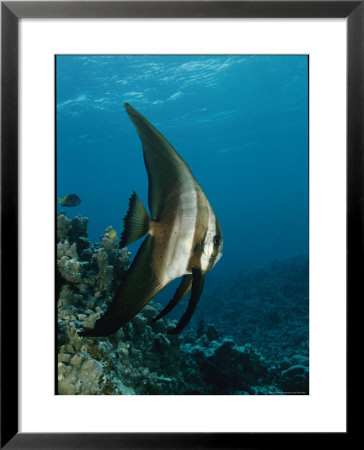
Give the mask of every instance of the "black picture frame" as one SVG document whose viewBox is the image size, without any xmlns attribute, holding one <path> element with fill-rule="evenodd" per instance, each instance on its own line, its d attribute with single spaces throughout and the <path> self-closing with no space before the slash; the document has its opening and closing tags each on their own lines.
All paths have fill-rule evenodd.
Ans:
<svg viewBox="0 0 364 450">
<path fill-rule="evenodd" d="M 299 438 L 299 444 L 305 444 L 312 434 L 304 432 L 300 437 L 295 433 L 284 434 L 276 433 L 54 433 L 18 433 L 18 307 L 17 298 L 18 276 L 18 241 L 8 236 L 17 236 L 18 227 L 18 23 L 20 18 L 236 18 L 347 18 L 347 244 L 347 304 L 362 296 L 361 277 L 364 272 L 363 255 L 363 209 L 364 89 L 364 1 L 240 1 L 87 1 L 33 1 L 1 1 L 1 448 L 14 449 L 58 449 L 75 448 L 79 449 L 154 448 L 257 448 L 265 444 L 270 448 L 272 441 L 280 437 L 282 446 L 291 445 Z M 315 444 L 327 443 L 327 433 L 314 433 Z M 335 433 L 336 444 L 349 436 L 349 425 L 346 433 Z"/>
</svg>

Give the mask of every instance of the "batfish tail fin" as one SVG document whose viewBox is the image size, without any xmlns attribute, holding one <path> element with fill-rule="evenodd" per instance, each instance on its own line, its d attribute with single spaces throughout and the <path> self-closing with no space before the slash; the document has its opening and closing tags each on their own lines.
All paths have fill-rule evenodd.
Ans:
<svg viewBox="0 0 364 450">
<path fill-rule="evenodd" d="M 153 249 L 154 236 L 147 236 L 143 242 L 127 273 L 126 273 L 114 298 L 105 314 L 96 323 L 94 329 L 84 331 L 79 333 L 80 336 L 93 337 L 109 336 L 114 333 L 136 315 L 163 287 L 155 277 L 151 264 L 151 257 Z"/>
<path fill-rule="evenodd" d="M 142 202 L 135 192 L 133 192 L 130 198 L 129 203 L 129 207 L 126 215 L 124 218 L 124 230 L 121 237 L 120 244 L 120 248 L 123 248 L 132 243 L 143 236 L 148 233 L 150 224 L 150 217 L 144 206 Z"/>
<path fill-rule="evenodd" d="M 170 312 L 189 291 L 190 291 L 192 283 L 192 275 L 185 275 L 182 279 L 182 280 L 173 297 L 163 310 L 154 318 L 152 319 L 150 323 L 153 323 L 160 319 Z"/>
</svg>

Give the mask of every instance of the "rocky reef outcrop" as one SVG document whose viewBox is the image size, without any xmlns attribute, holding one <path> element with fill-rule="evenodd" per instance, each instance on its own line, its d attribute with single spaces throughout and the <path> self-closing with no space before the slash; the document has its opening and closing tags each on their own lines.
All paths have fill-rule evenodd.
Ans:
<svg viewBox="0 0 364 450">
<path fill-rule="evenodd" d="M 277 394 L 282 392 L 273 383 L 273 377 L 265 360 L 258 350 L 250 344 L 242 346 L 237 345 L 233 339 L 229 338 L 225 338 L 209 341 L 205 333 L 203 336 L 193 342 L 187 342 L 182 344 L 182 351 L 191 357 L 185 359 L 190 363 L 191 388 L 198 392 L 195 388 L 200 388 L 200 394 L 230 395 L 235 394 L 243 395 L 264 393 L 269 394 Z M 188 371 L 187 366 L 184 370 Z"/>
</svg>

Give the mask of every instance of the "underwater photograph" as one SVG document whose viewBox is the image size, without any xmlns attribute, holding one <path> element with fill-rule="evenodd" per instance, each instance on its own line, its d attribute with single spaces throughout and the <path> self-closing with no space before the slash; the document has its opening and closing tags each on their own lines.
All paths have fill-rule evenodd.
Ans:
<svg viewBox="0 0 364 450">
<path fill-rule="evenodd" d="M 59 55 L 55 56 L 56 88 L 56 338 L 56 395 L 309 395 L 309 55 L 212 55 Z"/>
</svg>

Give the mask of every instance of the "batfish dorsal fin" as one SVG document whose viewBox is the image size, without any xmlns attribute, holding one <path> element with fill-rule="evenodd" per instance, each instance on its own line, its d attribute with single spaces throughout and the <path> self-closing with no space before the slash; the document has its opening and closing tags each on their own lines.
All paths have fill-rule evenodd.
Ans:
<svg viewBox="0 0 364 450">
<path fill-rule="evenodd" d="M 196 182 L 188 166 L 164 136 L 142 115 L 130 105 L 126 103 L 125 108 L 139 135 L 142 142 L 144 158 L 149 180 L 149 190 L 148 194 L 149 200 L 149 206 L 153 220 L 158 220 L 168 195 L 175 190 L 177 186 L 181 189 L 192 184 L 187 182 L 189 177 L 192 182 Z"/>
<path fill-rule="evenodd" d="M 136 315 L 162 287 L 154 275 L 151 264 L 154 237 L 148 235 L 143 242 L 129 270 L 125 275 L 119 288 L 105 315 L 96 322 L 94 329 L 81 332 L 79 336 L 97 337 L 104 336 L 108 336 L 114 333 L 123 325 Z"/>
<path fill-rule="evenodd" d="M 144 207 L 142 202 L 134 191 L 130 198 L 129 203 L 129 207 L 126 215 L 124 218 L 124 229 L 121 237 L 120 244 L 120 248 L 124 248 L 146 234 L 149 230 L 149 226 L 150 218 L 147 212 Z"/>
</svg>

